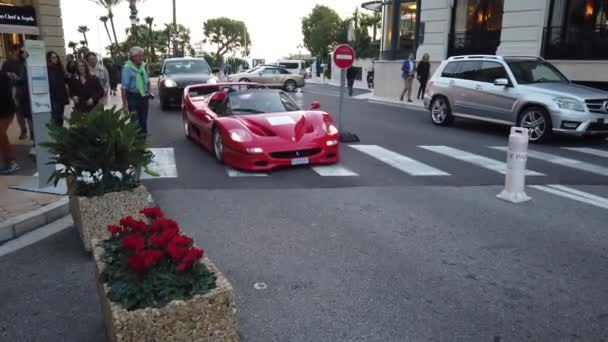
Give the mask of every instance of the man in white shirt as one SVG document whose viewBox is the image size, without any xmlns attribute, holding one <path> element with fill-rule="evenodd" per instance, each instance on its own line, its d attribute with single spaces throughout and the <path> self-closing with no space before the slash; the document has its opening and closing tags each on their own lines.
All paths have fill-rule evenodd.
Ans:
<svg viewBox="0 0 608 342">
<path fill-rule="evenodd" d="M 104 90 L 104 95 L 99 102 L 100 104 L 107 105 L 108 103 L 108 96 L 110 88 L 110 79 L 108 70 L 101 64 L 98 61 L 97 55 L 93 52 L 88 52 L 85 57 L 88 64 L 92 73 L 96 76 Z"/>
</svg>

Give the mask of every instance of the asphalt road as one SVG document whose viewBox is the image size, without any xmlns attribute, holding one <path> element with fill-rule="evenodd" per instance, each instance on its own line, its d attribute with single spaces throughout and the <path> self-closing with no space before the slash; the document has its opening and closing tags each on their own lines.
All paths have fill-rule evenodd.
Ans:
<svg viewBox="0 0 608 342">
<path fill-rule="evenodd" d="M 263 176 L 230 172 L 205 151 L 183 137 L 180 112 L 153 112 L 150 121 L 153 147 L 174 149 L 177 177 L 146 181 L 159 204 L 202 244 L 236 287 L 240 310 L 241 332 L 246 341 L 599 341 L 608 338 L 608 233 L 604 227 L 608 216 L 608 148 L 605 142 L 595 143 L 579 139 L 559 139 L 547 145 L 533 146 L 528 165 L 537 175 L 526 177 L 529 184 L 568 186 L 566 196 L 527 187 L 533 201 L 516 206 L 494 198 L 503 187 L 505 152 L 494 148 L 507 145 L 508 128 L 462 120 L 450 128 L 433 127 L 425 111 L 349 98 L 345 103 L 344 126 L 359 136 L 361 143 L 341 148 L 340 172 L 351 172 L 349 176 L 327 176 L 327 172 L 308 167 L 271 172 Z M 338 89 L 328 85 L 308 85 L 304 90 L 304 105 L 316 99 L 327 112 L 337 115 Z M 268 290 L 254 290 L 253 283 L 268 283 Z M 568 150 L 564 148 L 585 148 L 593 150 Z"/>
<path fill-rule="evenodd" d="M 273 172 L 261 177 L 229 172 L 206 152 L 184 138 L 179 111 L 161 113 L 156 102 L 150 115 L 151 140 L 159 155 L 176 157 L 173 161 L 158 165 L 169 178 L 145 180 L 159 206 L 202 246 L 235 287 L 239 309 L 240 332 L 244 341 L 608 341 L 608 197 L 606 144 L 562 138 L 548 145 L 531 147 L 545 160 L 529 157 L 529 168 L 544 175 L 528 176 L 527 181 L 542 187 L 525 189 L 534 200 L 517 206 L 495 199 L 505 180 L 500 172 L 506 153 L 489 147 L 506 146 L 507 128 L 463 121 L 448 129 L 433 127 L 426 112 L 348 98 L 344 124 L 359 135 L 362 147 L 342 146 L 341 167 L 357 175 L 331 176 L 308 167 Z M 0 259 L 0 341 L 62 341 L 103 340 L 105 336 L 94 285 L 92 262 L 82 253 L 75 230 L 68 230 Z M 323 109 L 335 114 L 337 107 L 336 87 L 308 84 L 303 102 L 320 101 Z M 259 291 L 252 286 L 261 281 L 269 286 Z M 435 175 L 413 175 L 425 170 Z M 568 150 L 564 148 L 591 148 L 592 150 Z"/>
</svg>

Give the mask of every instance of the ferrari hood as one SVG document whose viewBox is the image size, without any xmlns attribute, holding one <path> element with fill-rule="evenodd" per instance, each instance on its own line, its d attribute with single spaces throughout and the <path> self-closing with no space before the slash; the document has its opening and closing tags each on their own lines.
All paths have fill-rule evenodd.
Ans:
<svg viewBox="0 0 608 342">
<path fill-rule="evenodd" d="M 324 135 L 323 122 L 320 114 L 315 112 L 296 111 L 296 112 L 275 113 L 270 114 L 241 115 L 236 117 L 243 125 L 247 127 L 248 131 L 258 136 L 273 137 L 288 141 L 300 141 L 305 136 L 309 134 L 320 135 Z"/>
</svg>

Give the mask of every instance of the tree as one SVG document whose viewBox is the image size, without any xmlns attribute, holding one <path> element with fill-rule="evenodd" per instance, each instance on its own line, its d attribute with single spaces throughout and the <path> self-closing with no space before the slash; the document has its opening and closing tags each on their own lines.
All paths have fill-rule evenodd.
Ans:
<svg viewBox="0 0 608 342">
<path fill-rule="evenodd" d="M 107 16 L 103 16 L 98 19 L 104 24 L 104 27 L 108 36 L 110 43 L 110 53 L 114 58 L 114 44 L 111 37 L 110 32 L 108 28 L 107 21 L 108 23 L 108 18 Z"/>
<path fill-rule="evenodd" d="M 71 48 L 75 57 L 76 57 L 77 51 L 78 43 L 71 41 L 68 44 L 68 48 Z"/>
<path fill-rule="evenodd" d="M 302 19 L 302 31 L 304 38 L 304 46 L 314 55 L 325 57 L 328 55 L 329 50 L 337 44 L 339 36 L 343 31 L 343 25 L 342 21 L 337 13 L 327 6 L 317 5 L 310 14 Z"/>
<path fill-rule="evenodd" d="M 251 44 L 251 40 L 246 26 L 244 22 L 224 17 L 207 20 L 204 24 L 205 43 L 210 43 L 216 45 L 217 47 L 215 54 L 222 57 L 227 53 L 239 51 L 244 55 L 248 55 Z"/>
<path fill-rule="evenodd" d="M 79 26 L 78 28 L 78 32 L 82 34 L 83 34 L 84 40 L 84 45 L 88 46 L 88 42 L 87 38 L 86 33 L 90 31 L 90 29 L 86 26 Z"/>
<path fill-rule="evenodd" d="M 144 20 L 148 26 L 148 35 L 147 39 L 149 55 L 150 55 L 150 60 L 154 62 L 156 61 L 155 43 L 153 32 L 153 24 L 154 18 L 150 17 L 146 17 Z"/>
<path fill-rule="evenodd" d="M 124 0 L 89 0 L 91 1 L 99 6 L 103 7 L 103 8 L 107 9 L 108 13 L 108 15 L 107 16 L 110 22 L 113 34 L 114 40 L 115 43 L 118 44 L 118 40 L 117 38 L 116 31 L 113 19 L 114 17 L 112 9 L 117 5 L 123 1 Z"/>
</svg>

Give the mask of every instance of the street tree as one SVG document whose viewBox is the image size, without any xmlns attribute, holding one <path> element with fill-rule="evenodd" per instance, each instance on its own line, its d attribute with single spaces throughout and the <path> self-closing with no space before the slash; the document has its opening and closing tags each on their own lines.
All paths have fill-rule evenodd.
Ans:
<svg viewBox="0 0 608 342">
<path fill-rule="evenodd" d="M 304 45 L 312 54 L 317 56 L 326 57 L 331 49 L 336 46 L 343 30 L 343 22 L 337 13 L 332 9 L 326 6 L 320 5 L 316 5 L 310 14 L 302 19 L 302 31 L 304 38 Z"/>
<path fill-rule="evenodd" d="M 90 31 L 90 30 L 86 25 L 84 26 L 79 26 L 77 30 L 79 33 L 83 34 L 84 40 L 83 39 L 84 44 L 81 44 L 88 46 L 88 42 L 87 38 L 86 33 Z"/>
<path fill-rule="evenodd" d="M 215 45 L 217 49 L 214 55 L 222 57 L 226 54 L 237 51 L 241 52 L 242 55 L 248 55 L 251 44 L 251 40 L 246 26 L 244 22 L 224 17 L 219 18 L 209 19 L 204 24 L 204 34 L 205 38 L 204 42 Z"/>
<path fill-rule="evenodd" d="M 155 62 L 156 60 L 156 56 L 155 47 L 156 43 L 154 38 L 153 29 L 153 24 L 154 18 L 152 17 L 147 17 L 144 19 L 148 27 L 148 33 L 146 41 L 149 54 L 150 58 L 150 61 Z"/>
<path fill-rule="evenodd" d="M 101 16 L 99 19 L 103 24 L 110 42 L 110 53 L 113 58 L 114 56 L 114 43 L 112 40 L 109 29 L 107 24 L 108 20 L 108 17 L 106 16 Z"/>
<path fill-rule="evenodd" d="M 114 43 L 118 44 L 117 34 L 116 36 L 116 31 L 113 18 L 114 18 L 113 10 L 112 9 L 124 0 L 89 0 L 91 1 L 101 7 L 102 7 L 108 11 L 108 15 L 107 16 L 110 22 L 114 39 Z"/>
<path fill-rule="evenodd" d="M 76 58 L 77 52 L 78 43 L 71 41 L 70 40 L 67 46 L 68 46 L 68 48 L 72 49 L 74 55 Z"/>
</svg>

